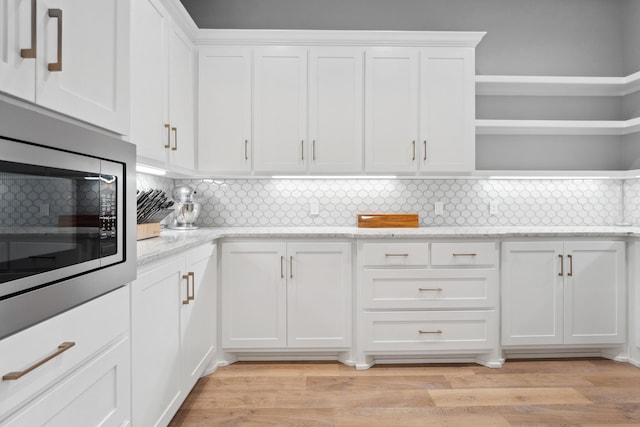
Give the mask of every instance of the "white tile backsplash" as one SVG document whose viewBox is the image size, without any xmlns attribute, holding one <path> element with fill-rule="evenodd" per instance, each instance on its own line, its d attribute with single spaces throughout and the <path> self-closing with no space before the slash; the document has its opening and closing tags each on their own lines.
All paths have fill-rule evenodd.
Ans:
<svg viewBox="0 0 640 427">
<path fill-rule="evenodd" d="M 188 185 L 196 189 L 203 207 L 197 224 L 203 226 L 355 226 L 357 213 L 419 213 L 421 226 L 534 226 L 538 225 L 577 226 L 613 225 L 623 220 L 623 181 L 614 179 L 401 179 L 228 179 L 211 181 L 212 180 L 176 180 L 175 185 Z M 626 198 L 628 204 L 640 199 L 640 183 L 624 186 L 627 194 L 634 188 L 638 189 Z M 434 202 L 443 202 L 444 215 L 435 215 Z M 312 214 L 311 207 L 316 201 L 319 208 L 318 215 Z M 492 201 L 495 213 L 491 214 L 489 208 Z"/>
</svg>

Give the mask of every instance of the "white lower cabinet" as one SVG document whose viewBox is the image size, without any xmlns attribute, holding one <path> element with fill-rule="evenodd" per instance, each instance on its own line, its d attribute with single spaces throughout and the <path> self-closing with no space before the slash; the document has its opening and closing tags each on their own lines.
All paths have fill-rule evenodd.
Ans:
<svg viewBox="0 0 640 427">
<path fill-rule="evenodd" d="M 499 292 L 498 247 L 497 242 L 406 242 L 358 242 L 359 271 L 358 304 L 358 369 L 365 369 L 378 361 L 471 359 L 491 367 L 499 367 L 502 363 L 499 350 Z"/>
<path fill-rule="evenodd" d="M 129 426 L 131 418 L 129 312 L 129 287 L 123 287 L 0 341 L 0 375 L 24 371 L 44 359 L 55 356 L 33 370 L 15 379 L 3 379 L 0 383 L 0 426 L 22 427 L 49 426 Z"/>
<path fill-rule="evenodd" d="M 618 241 L 588 241 L 578 242 L 549 241 L 545 242 L 505 242 L 502 247 L 502 345 L 507 346 L 559 345 L 606 345 L 623 344 L 626 339 L 626 288 L 625 243 Z"/>
<path fill-rule="evenodd" d="M 227 351 L 254 349 L 318 349 L 351 347 L 352 284 L 351 253 L 351 244 L 346 242 L 227 242 L 222 245 L 222 339 L 222 347 Z"/>
<path fill-rule="evenodd" d="M 197 380 L 209 365 L 214 354 L 215 340 L 216 286 L 216 266 L 215 245 L 208 244 L 139 268 L 138 277 L 132 285 L 131 297 L 132 303 L 132 374 L 133 426 L 167 426 Z"/>
</svg>

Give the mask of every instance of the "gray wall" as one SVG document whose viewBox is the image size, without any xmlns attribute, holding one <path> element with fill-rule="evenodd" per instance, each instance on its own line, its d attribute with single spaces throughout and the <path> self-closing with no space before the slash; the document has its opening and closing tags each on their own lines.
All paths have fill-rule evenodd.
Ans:
<svg viewBox="0 0 640 427">
<path fill-rule="evenodd" d="M 627 76 L 640 70 L 640 0 L 622 0 L 624 39 L 623 45 L 624 49 L 623 53 L 624 57 L 624 72 Z"/>
<path fill-rule="evenodd" d="M 623 147 L 620 136 L 526 135 L 476 135 L 476 169 L 481 170 L 618 170 L 629 164 L 635 163 L 640 151 L 630 138 Z"/>
<path fill-rule="evenodd" d="M 620 76 L 629 74 L 629 69 L 638 70 L 640 61 L 637 43 L 628 43 L 625 52 L 636 52 L 634 60 L 625 66 L 623 56 L 623 44 L 622 15 L 632 12 L 637 17 L 639 0 L 182 0 L 200 28 L 239 29 L 421 30 L 468 30 L 489 32 L 477 49 L 477 74 Z M 625 34 L 637 40 L 639 30 L 629 17 Z"/>
</svg>

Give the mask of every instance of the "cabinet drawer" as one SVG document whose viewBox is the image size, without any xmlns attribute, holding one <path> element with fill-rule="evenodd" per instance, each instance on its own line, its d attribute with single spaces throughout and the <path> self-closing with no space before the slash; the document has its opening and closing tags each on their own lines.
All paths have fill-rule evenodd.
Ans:
<svg viewBox="0 0 640 427">
<path fill-rule="evenodd" d="M 432 243 L 431 250 L 431 264 L 435 266 L 455 265 L 464 266 L 496 266 L 498 262 L 498 244 L 494 242 L 456 242 L 454 243 Z"/>
<path fill-rule="evenodd" d="M 431 312 L 372 312 L 364 314 L 364 351 L 430 351 L 487 350 L 495 347 L 498 334 L 497 315 L 495 311 L 453 311 Z"/>
<path fill-rule="evenodd" d="M 0 381 L 0 420 L 36 395 L 65 378 L 72 371 L 121 336 L 126 335 L 129 327 L 129 287 L 124 287 L 84 304 L 0 341 L 0 377 L 12 372 L 25 370 L 57 352 L 62 343 L 74 342 L 75 345 L 18 379 Z"/>
<path fill-rule="evenodd" d="M 56 386 L 35 399 L 8 420 L 6 427 L 35 426 L 126 426 L 130 424 L 130 372 L 129 366 L 130 348 L 128 338 L 122 338 L 118 343 L 78 370 L 73 372 Z"/>
<path fill-rule="evenodd" d="M 363 250 L 364 253 L 363 260 L 365 266 L 427 266 L 429 258 L 429 250 L 428 243 L 414 243 L 404 242 L 402 243 L 363 243 Z"/>
<path fill-rule="evenodd" d="M 498 270 L 467 270 L 369 269 L 365 269 L 363 275 L 364 307 L 370 309 L 436 309 L 459 308 L 492 308 L 497 306 L 498 296 Z"/>
</svg>

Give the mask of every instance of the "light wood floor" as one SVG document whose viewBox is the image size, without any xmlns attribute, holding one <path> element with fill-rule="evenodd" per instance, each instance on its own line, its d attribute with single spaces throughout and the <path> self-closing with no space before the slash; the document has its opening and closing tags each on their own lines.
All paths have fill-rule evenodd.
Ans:
<svg viewBox="0 0 640 427">
<path fill-rule="evenodd" d="M 217 426 L 334 426 L 338 427 L 457 426 L 640 426 L 640 370 L 628 364 L 599 359 L 578 360 L 508 361 L 502 369 L 491 369 L 476 365 L 377 365 L 366 371 L 358 371 L 338 363 L 238 363 L 219 369 L 213 374 L 199 381 L 171 423 L 170 427 Z"/>
</svg>

